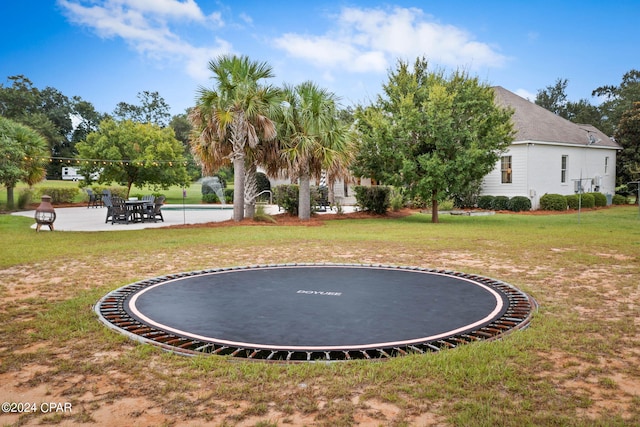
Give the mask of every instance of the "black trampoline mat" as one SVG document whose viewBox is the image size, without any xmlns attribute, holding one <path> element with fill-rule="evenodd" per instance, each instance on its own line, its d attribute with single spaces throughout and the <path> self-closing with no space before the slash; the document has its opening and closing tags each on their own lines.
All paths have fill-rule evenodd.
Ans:
<svg viewBox="0 0 640 427">
<path fill-rule="evenodd" d="M 276 350 L 332 351 L 401 346 L 441 339 L 483 327 L 503 315 L 510 304 L 505 295 L 492 287 L 468 278 L 431 271 L 389 267 L 337 265 L 280 265 L 271 267 L 219 270 L 166 280 L 143 288 L 126 299 L 124 308 L 130 316 L 143 323 L 179 336 L 230 346 Z"/>
</svg>

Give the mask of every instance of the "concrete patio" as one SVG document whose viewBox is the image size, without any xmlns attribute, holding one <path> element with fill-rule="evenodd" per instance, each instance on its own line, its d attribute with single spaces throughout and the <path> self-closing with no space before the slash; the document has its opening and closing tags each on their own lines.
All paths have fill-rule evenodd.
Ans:
<svg viewBox="0 0 640 427">
<path fill-rule="evenodd" d="M 55 231 L 76 231 L 81 232 L 114 231 L 135 230 L 165 227 L 174 225 L 195 224 L 226 221 L 232 219 L 233 212 L 232 205 L 193 205 L 167 204 L 161 209 L 164 221 L 135 223 L 105 223 L 107 211 L 105 207 L 92 208 L 82 207 L 72 207 L 56 208 L 56 219 L 54 225 Z M 282 213 L 276 205 L 266 205 L 264 213 L 271 214 Z M 34 218 L 35 210 L 12 213 L 16 215 Z M 343 206 L 344 212 L 351 212 L 355 209 L 351 206 Z M 45 226 L 40 229 L 49 232 L 49 227 Z M 319 214 L 328 214 L 335 213 L 334 210 Z M 31 228 L 36 229 L 35 219 Z"/>
</svg>

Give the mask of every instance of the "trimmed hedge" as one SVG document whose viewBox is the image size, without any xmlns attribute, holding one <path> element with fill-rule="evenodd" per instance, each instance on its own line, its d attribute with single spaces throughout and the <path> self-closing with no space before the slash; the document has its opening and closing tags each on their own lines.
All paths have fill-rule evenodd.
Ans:
<svg viewBox="0 0 640 427">
<path fill-rule="evenodd" d="M 378 214 L 384 214 L 390 208 L 390 188 L 386 186 L 356 186 L 354 188 L 356 201 L 359 207 L 364 211 L 369 211 Z"/>
<path fill-rule="evenodd" d="M 43 187 L 38 190 L 38 199 L 43 195 L 47 195 L 51 196 L 52 200 L 52 204 L 69 203 L 73 203 L 80 190 L 77 188 L 68 187 L 70 188 Z"/>
<path fill-rule="evenodd" d="M 566 197 L 562 195 L 558 194 L 544 194 L 540 199 L 540 206 L 542 210 L 551 210 L 560 211 L 567 210 L 568 203 Z"/>
<path fill-rule="evenodd" d="M 591 193 L 588 193 L 594 196 L 595 202 L 595 206 L 598 207 L 603 207 L 607 206 L 607 199 L 605 195 L 599 192 L 595 192 Z"/>
<path fill-rule="evenodd" d="M 592 193 L 583 193 L 582 196 L 581 207 L 584 208 L 591 208 L 595 207 L 595 198 Z"/>
<path fill-rule="evenodd" d="M 477 204 L 478 208 L 488 210 L 492 209 L 493 201 L 495 197 L 490 195 L 481 195 L 483 196 L 479 196 Z"/>
<path fill-rule="evenodd" d="M 619 194 L 615 194 L 612 199 L 612 203 L 615 205 L 623 205 L 628 204 L 628 198 L 625 196 Z"/>
<path fill-rule="evenodd" d="M 502 210 L 506 210 L 508 209 L 509 197 L 505 196 L 496 196 L 493 200 L 492 205 L 492 209 L 498 211 Z"/>
<path fill-rule="evenodd" d="M 528 197 L 522 196 L 515 196 L 509 200 L 507 205 L 507 209 L 514 212 L 526 211 L 530 211 L 532 207 L 531 201 Z"/>
<path fill-rule="evenodd" d="M 578 195 L 574 194 L 575 195 L 570 195 L 566 196 L 567 203 L 569 209 L 577 210 L 579 207 L 580 200 Z"/>
</svg>

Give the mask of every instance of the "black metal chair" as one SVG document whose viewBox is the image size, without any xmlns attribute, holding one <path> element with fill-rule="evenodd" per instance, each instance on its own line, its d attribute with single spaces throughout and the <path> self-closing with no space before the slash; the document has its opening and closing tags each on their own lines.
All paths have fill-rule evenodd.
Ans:
<svg viewBox="0 0 640 427">
<path fill-rule="evenodd" d="M 155 202 L 153 206 L 153 211 L 149 214 L 148 218 L 153 221 L 156 222 L 158 218 L 163 222 L 164 222 L 163 216 L 161 210 L 162 207 L 164 203 L 165 197 L 166 196 L 159 196 L 159 197 L 155 199 Z"/>
<path fill-rule="evenodd" d="M 129 212 L 126 205 L 125 201 L 122 197 L 114 196 L 110 198 L 112 203 L 111 214 L 111 218 L 112 224 L 117 222 L 121 222 L 128 223 L 129 221 Z"/>
<path fill-rule="evenodd" d="M 111 217 L 112 219 L 113 211 L 113 206 L 112 202 L 111 197 L 110 195 L 104 195 L 103 193 L 102 201 L 104 206 L 107 208 L 107 212 L 105 222 L 106 223 L 108 222 Z"/>
<path fill-rule="evenodd" d="M 87 207 L 99 207 L 103 204 L 102 203 L 100 195 L 94 193 L 91 189 L 88 188 L 85 190 L 88 196 L 88 203 Z"/>
</svg>

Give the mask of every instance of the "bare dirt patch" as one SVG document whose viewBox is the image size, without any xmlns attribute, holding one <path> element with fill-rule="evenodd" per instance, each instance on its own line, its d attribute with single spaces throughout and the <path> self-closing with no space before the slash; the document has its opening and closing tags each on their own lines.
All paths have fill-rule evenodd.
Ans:
<svg viewBox="0 0 640 427">
<path fill-rule="evenodd" d="M 238 363 L 218 363 L 209 367 L 181 369 L 183 362 L 127 340 L 101 326 L 92 325 L 90 303 L 79 311 L 91 322 L 78 321 L 73 338 L 49 336 L 38 322 L 43 314 L 39 310 L 43 301 L 67 301 L 81 292 L 99 289 L 110 290 L 142 278 L 192 269 L 195 264 L 211 264 L 213 259 L 231 266 L 288 261 L 307 262 L 365 262 L 482 271 L 486 275 L 522 284 L 536 296 L 542 307 L 543 316 L 577 318 L 576 324 L 585 326 L 568 339 L 587 339 L 589 346 L 602 346 L 590 352 L 577 354 L 558 346 L 537 356 L 540 362 L 532 376 L 579 400 L 576 415 L 588 419 L 605 419 L 608 412 L 637 421 L 640 393 L 640 342 L 637 332 L 639 289 L 637 282 L 636 256 L 601 250 L 602 263 L 558 270 L 523 259 L 518 261 L 492 253 L 483 253 L 457 248 L 439 252 L 424 246 L 393 244 L 373 250 L 365 243 L 345 244 L 338 249 L 307 240 L 294 246 L 263 247 L 258 255 L 250 248 L 229 245 L 201 252 L 183 248 L 171 252 L 171 258 L 162 253 L 114 254 L 103 261 L 109 268 L 96 275 L 96 260 L 81 258 L 56 266 L 42 263 L 14 266 L 0 271 L 3 304 L 0 313 L 7 326 L 0 349 L 0 400 L 9 402 L 70 403 L 74 411 L 55 413 L 4 414 L 0 420 L 7 425 L 35 425 L 42 424 L 119 426 L 123 425 L 248 426 L 269 422 L 279 425 L 364 425 L 415 425 L 434 426 L 447 425 L 441 411 L 446 402 L 426 402 L 419 398 L 373 397 L 366 378 L 354 378 L 350 390 L 335 390 L 330 378 L 318 379 L 316 384 L 307 384 L 284 373 L 282 378 L 257 378 L 248 389 Z M 308 221 L 278 214 L 274 226 L 322 227 L 328 221 L 373 218 L 362 212 L 331 217 L 317 216 Z M 575 248 L 548 248 L 553 257 L 569 256 Z M 231 222 L 175 227 L 180 228 L 226 227 L 239 225 Z M 271 224 L 244 220 L 242 226 L 267 225 Z M 402 211 L 391 216 L 409 215 L 412 211 Z M 425 391 L 430 385 L 420 384 Z M 631 324 L 626 330 L 622 322 Z"/>
</svg>

